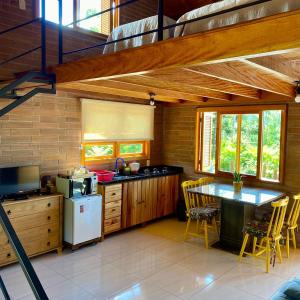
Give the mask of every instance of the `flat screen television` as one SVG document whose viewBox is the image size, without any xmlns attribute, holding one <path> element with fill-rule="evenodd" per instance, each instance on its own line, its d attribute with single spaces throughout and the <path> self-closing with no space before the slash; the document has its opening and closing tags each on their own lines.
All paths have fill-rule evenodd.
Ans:
<svg viewBox="0 0 300 300">
<path fill-rule="evenodd" d="M 0 197 L 14 196 L 18 196 L 26 195 L 27 193 L 35 191 L 40 189 L 40 167 L 37 165 L 29 165 L 31 166 L 10 167 L 4 168 L 0 168 Z"/>
</svg>

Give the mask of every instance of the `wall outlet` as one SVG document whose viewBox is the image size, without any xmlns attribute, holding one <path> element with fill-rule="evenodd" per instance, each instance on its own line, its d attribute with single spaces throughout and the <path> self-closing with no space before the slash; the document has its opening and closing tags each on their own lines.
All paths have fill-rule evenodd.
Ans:
<svg viewBox="0 0 300 300">
<path fill-rule="evenodd" d="M 22 10 L 26 10 L 26 0 L 19 0 L 19 8 Z"/>
</svg>

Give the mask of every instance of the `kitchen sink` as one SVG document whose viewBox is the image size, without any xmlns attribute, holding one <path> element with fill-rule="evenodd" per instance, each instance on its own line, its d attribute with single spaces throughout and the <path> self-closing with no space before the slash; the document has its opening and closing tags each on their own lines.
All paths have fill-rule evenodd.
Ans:
<svg viewBox="0 0 300 300">
<path fill-rule="evenodd" d="M 114 180 L 124 180 L 128 179 L 141 178 L 145 176 L 142 174 L 134 174 L 132 175 L 115 175 L 113 179 Z"/>
</svg>

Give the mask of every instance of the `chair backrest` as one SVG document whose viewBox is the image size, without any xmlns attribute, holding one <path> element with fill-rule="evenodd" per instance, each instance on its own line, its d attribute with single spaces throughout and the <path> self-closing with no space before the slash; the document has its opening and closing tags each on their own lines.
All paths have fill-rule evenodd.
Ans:
<svg viewBox="0 0 300 300">
<path fill-rule="evenodd" d="M 295 229 L 298 225 L 298 221 L 300 213 L 300 194 L 296 195 L 295 194 L 293 204 L 290 212 L 289 215 L 287 222 L 288 226 Z"/>
<path fill-rule="evenodd" d="M 272 239 L 276 240 L 281 238 L 281 233 L 284 222 L 284 221 L 289 200 L 288 196 L 285 198 L 272 203 L 273 210 L 271 219 L 269 224 L 267 237 L 274 238 Z"/>
<path fill-rule="evenodd" d="M 182 187 L 186 206 L 188 212 L 190 208 L 199 207 L 201 207 L 201 198 L 199 194 L 196 194 L 188 192 L 188 189 L 193 188 L 199 186 L 198 182 L 196 181 L 190 180 L 182 183 Z"/>
<path fill-rule="evenodd" d="M 216 201 L 214 197 L 203 195 L 201 195 L 202 204 L 204 207 L 211 204 L 216 203 Z M 200 186 L 207 185 L 214 182 L 214 178 L 210 177 L 202 177 L 197 180 L 198 185 Z"/>
</svg>

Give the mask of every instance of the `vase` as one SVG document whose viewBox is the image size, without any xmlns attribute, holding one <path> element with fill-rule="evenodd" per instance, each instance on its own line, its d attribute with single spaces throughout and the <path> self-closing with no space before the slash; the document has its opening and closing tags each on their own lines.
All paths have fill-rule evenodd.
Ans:
<svg viewBox="0 0 300 300">
<path fill-rule="evenodd" d="M 240 192 L 243 186 L 243 182 L 242 181 L 240 182 L 233 182 L 234 191 L 238 193 Z"/>
</svg>

